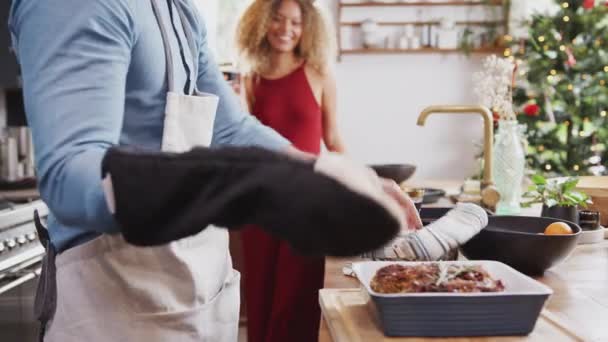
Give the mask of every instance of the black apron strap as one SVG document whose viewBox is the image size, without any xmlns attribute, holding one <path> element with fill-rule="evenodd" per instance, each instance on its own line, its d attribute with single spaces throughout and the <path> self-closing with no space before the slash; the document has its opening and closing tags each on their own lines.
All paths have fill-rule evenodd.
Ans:
<svg viewBox="0 0 608 342">
<path fill-rule="evenodd" d="M 43 259 L 42 264 L 41 273 L 36 293 L 34 308 L 35 317 L 40 321 L 41 326 L 39 336 L 39 341 L 43 342 L 48 322 L 51 321 L 55 312 L 57 300 L 57 292 L 56 277 L 55 260 L 56 252 L 49 237 L 48 231 L 42 223 L 37 210 L 34 213 L 34 222 L 40 242 L 44 246 L 46 253 Z"/>
</svg>

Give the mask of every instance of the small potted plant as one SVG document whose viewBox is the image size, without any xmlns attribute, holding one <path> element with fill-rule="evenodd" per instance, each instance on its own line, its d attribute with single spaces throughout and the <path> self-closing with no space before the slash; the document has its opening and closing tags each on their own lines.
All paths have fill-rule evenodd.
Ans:
<svg viewBox="0 0 608 342">
<path fill-rule="evenodd" d="M 563 179 L 546 180 L 542 175 L 535 175 L 531 178 L 533 183 L 523 197 L 530 199 L 522 203 L 522 206 L 527 207 L 538 202 L 543 205 L 542 209 L 541 216 L 562 219 L 578 223 L 578 206 L 585 207 L 591 202 L 590 198 L 587 194 L 574 190 L 579 180 L 575 177 Z"/>
</svg>

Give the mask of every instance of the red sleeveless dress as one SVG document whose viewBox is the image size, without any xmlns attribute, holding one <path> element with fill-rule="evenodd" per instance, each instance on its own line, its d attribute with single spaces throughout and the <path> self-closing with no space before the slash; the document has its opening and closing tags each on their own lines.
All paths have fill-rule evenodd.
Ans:
<svg viewBox="0 0 608 342">
<path fill-rule="evenodd" d="M 247 318 L 248 342 L 317 342 L 320 319 L 320 310 L 318 298 L 318 290 L 323 287 L 324 265 L 324 258 L 302 256 L 295 253 L 287 243 L 275 238 L 256 227 L 248 227 L 242 232 L 243 256 L 245 270 L 244 279 L 247 308 Z M 298 149 L 315 154 L 320 152 L 322 133 L 322 112 L 309 83 L 303 65 L 289 74 L 276 80 L 258 79 L 253 85 L 254 104 L 251 112 L 264 124 L 273 128 L 289 140 Z"/>
</svg>

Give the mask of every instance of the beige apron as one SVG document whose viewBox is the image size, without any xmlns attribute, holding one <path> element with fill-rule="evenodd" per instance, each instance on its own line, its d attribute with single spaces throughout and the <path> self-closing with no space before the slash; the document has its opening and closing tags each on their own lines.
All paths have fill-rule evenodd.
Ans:
<svg viewBox="0 0 608 342">
<path fill-rule="evenodd" d="M 228 247 L 228 230 L 209 226 L 198 235 L 157 247 L 141 248 L 127 244 L 121 235 L 106 235 L 66 251 L 56 257 L 57 300 L 55 313 L 47 328 L 44 340 L 53 342 L 142 341 L 148 342 L 163 341 L 220 341 L 237 342 L 239 311 L 239 273 L 233 269 Z M 210 146 L 218 97 L 197 92 L 195 87 L 194 96 L 173 92 L 173 67 L 168 36 L 155 0 L 151 1 L 162 35 L 167 63 L 168 92 L 162 146 L 163 151 L 182 152 L 198 145 Z M 175 4 L 191 49 L 195 46 L 179 4 Z"/>
</svg>

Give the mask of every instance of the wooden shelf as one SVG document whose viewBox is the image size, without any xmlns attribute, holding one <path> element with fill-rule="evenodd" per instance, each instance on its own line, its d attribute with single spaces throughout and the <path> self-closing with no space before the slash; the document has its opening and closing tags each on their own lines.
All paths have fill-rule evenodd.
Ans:
<svg viewBox="0 0 608 342">
<path fill-rule="evenodd" d="M 441 24 L 437 21 L 428 21 L 424 22 L 420 21 L 400 21 L 390 22 L 377 22 L 376 24 L 380 26 L 397 26 L 414 25 L 418 26 L 429 25 L 437 25 Z M 460 21 L 455 23 L 456 25 L 467 26 L 498 26 L 506 24 L 504 21 Z M 361 26 L 363 22 L 356 21 L 358 22 L 342 22 L 338 24 L 341 26 Z"/>
<path fill-rule="evenodd" d="M 362 0 L 359 2 L 344 0 L 338 0 L 338 18 L 337 40 L 340 47 L 342 43 L 343 28 L 357 28 L 363 24 L 359 21 L 342 21 L 342 14 L 351 9 L 370 7 L 385 7 L 387 11 L 399 10 L 397 7 L 404 7 L 421 6 L 449 7 L 460 6 L 466 11 L 468 6 L 498 6 L 502 7 L 502 20 L 459 21 L 455 23 L 460 26 L 471 26 L 486 27 L 488 31 L 500 28 L 498 34 L 509 34 L 509 14 L 510 0 L 396 0 L 389 2 L 385 2 L 369 0 Z M 342 55 L 349 54 L 349 55 L 394 54 L 428 54 L 437 53 L 441 54 L 458 53 L 465 53 L 460 49 L 445 49 L 433 48 L 411 49 L 373 49 L 357 48 L 347 49 L 339 48 L 338 61 Z M 381 26 L 399 26 L 412 25 L 416 26 L 431 25 L 439 25 L 439 22 L 427 17 L 427 21 L 378 21 L 377 24 Z M 481 48 L 470 51 L 471 54 L 488 54 L 493 53 L 502 54 L 503 48 Z"/>
<path fill-rule="evenodd" d="M 489 2 L 481 0 L 477 1 L 445 0 L 447 1 L 419 1 L 397 2 L 340 2 L 338 6 L 345 7 L 375 7 L 398 6 L 467 6 L 502 6 L 504 5 L 503 1 L 493 1 Z M 401 0 L 406 1 L 408 0 Z"/>
<path fill-rule="evenodd" d="M 429 53 L 442 53 L 446 54 L 451 53 L 465 53 L 460 49 L 448 49 L 432 48 L 410 49 L 374 49 L 359 48 L 355 49 L 343 49 L 339 52 L 344 55 L 349 54 L 349 55 L 362 54 L 401 54 L 422 53 L 420 54 Z M 480 48 L 478 49 L 471 50 L 471 53 L 479 54 L 502 53 L 504 49 L 498 48 Z"/>
</svg>

